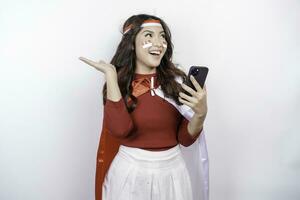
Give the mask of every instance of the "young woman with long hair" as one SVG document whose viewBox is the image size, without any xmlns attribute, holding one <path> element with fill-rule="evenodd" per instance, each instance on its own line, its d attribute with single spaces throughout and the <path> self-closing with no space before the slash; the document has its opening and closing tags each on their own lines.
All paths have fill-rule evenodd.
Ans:
<svg viewBox="0 0 300 200">
<path fill-rule="evenodd" d="M 185 161 L 182 149 L 191 145 L 198 139 L 200 146 L 197 151 L 202 149 L 199 162 L 207 162 L 207 155 L 203 130 L 203 125 L 207 112 L 206 89 L 201 87 L 192 76 L 191 80 L 197 90 L 194 90 L 183 83 L 188 79 L 187 75 L 172 62 L 173 46 L 171 39 L 171 33 L 166 23 L 161 19 L 155 16 L 144 14 L 132 16 L 125 21 L 122 32 L 122 38 L 110 63 L 106 63 L 103 61 L 95 62 L 86 58 L 80 57 L 81 60 L 105 74 L 106 82 L 103 87 L 103 103 L 104 107 L 103 122 L 97 159 L 96 180 L 96 200 L 192 200 L 204 197 L 203 193 L 199 194 L 197 187 L 207 187 L 202 191 L 208 191 L 207 178 L 202 176 L 202 185 L 193 186 L 192 180 L 194 176 Z M 198 164 L 202 171 L 207 165 Z"/>
</svg>

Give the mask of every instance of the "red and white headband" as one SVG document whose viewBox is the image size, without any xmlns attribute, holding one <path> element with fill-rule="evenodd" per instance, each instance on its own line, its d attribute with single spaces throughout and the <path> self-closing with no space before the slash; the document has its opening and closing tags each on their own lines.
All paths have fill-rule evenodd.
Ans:
<svg viewBox="0 0 300 200">
<path fill-rule="evenodd" d="M 141 27 L 157 26 L 162 27 L 162 26 L 159 20 L 149 19 L 150 20 L 146 20 L 142 23 Z M 131 24 L 127 26 L 124 30 L 123 34 L 125 34 L 131 30 L 133 26 L 132 24 Z"/>
</svg>

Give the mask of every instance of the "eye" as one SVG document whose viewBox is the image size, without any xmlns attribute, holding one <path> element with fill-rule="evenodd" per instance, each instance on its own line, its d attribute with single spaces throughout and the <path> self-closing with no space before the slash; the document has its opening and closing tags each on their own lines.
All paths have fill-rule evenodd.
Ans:
<svg viewBox="0 0 300 200">
<path fill-rule="evenodd" d="M 148 33 L 144 35 L 146 36 L 144 37 L 147 37 L 149 34 L 152 38 L 152 34 Z"/>
<path fill-rule="evenodd" d="M 160 35 L 165 39 L 166 38 L 165 34 Z"/>
</svg>

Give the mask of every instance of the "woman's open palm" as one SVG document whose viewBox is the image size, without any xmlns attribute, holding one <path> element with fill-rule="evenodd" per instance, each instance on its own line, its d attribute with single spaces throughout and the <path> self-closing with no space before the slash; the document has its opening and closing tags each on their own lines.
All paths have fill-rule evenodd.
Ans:
<svg viewBox="0 0 300 200">
<path fill-rule="evenodd" d="M 116 73 L 116 69 L 115 66 L 109 63 L 106 63 L 102 60 L 98 61 L 100 62 L 95 62 L 86 58 L 82 57 L 79 57 L 80 60 L 84 62 L 98 70 L 104 73 L 105 75 L 109 73 Z"/>
</svg>

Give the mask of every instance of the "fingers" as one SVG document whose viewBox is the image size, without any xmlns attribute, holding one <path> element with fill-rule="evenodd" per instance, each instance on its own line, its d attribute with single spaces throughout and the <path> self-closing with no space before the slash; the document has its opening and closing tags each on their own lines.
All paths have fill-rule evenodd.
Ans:
<svg viewBox="0 0 300 200">
<path fill-rule="evenodd" d="M 203 90 L 199 83 L 197 81 L 194 77 L 194 76 L 191 75 L 190 78 L 191 81 L 195 87 L 198 92 L 202 91 Z"/>
<path fill-rule="evenodd" d="M 197 95 L 196 94 L 196 91 L 194 90 L 190 87 L 183 83 L 182 84 L 182 88 L 188 92 L 193 96 Z"/>
<path fill-rule="evenodd" d="M 179 96 L 183 99 L 185 99 L 190 102 L 193 103 L 197 103 L 197 99 L 194 97 L 188 95 L 182 92 L 179 92 Z"/>
<path fill-rule="evenodd" d="M 79 57 L 79 59 L 88 64 L 94 67 L 98 64 L 97 63 L 93 61 L 83 57 Z"/>
<path fill-rule="evenodd" d="M 206 86 L 206 85 L 205 83 L 203 89 L 205 93 L 207 93 Z"/>
<path fill-rule="evenodd" d="M 179 96 L 179 101 L 184 104 L 192 108 L 193 106 L 193 104 L 185 100 L 180 97 Z"/>
</svg>

